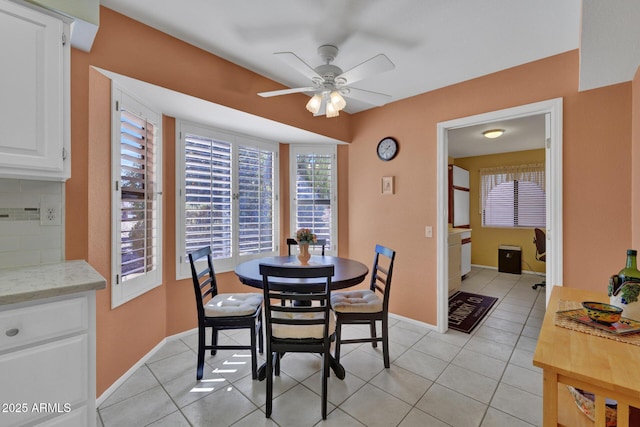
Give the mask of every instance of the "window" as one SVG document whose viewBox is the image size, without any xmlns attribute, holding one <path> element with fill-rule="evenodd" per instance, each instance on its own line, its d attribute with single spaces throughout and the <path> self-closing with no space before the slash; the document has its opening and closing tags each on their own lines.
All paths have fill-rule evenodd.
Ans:
<svg viewBox="0 0 640 427">
<path fill-rule="evenodd" d="M 162 257 L 161 220 L 162 205 L 161 186 L 161 116 L 154 112 L 119 89 L 115 85 L 112 87 L 114 111 L 112 123 L 112 177 L 114 181 L 112 195 L 112 272 L 113 276 L 112 297 L 112 309 L 136 297 L 161 284 L 161 261 Z"/>
<path fill-rule="evenodd" d="M 336 146 L 291 146 L 290 162 L 291 166 L 291 232 L 292 236 L 298 228 L 310 228 L 319 238 L 327 240 L 326 253 L 337 254 L 337 185 Z M 320 251 L 319 247 L 314 249 Z"/>
<path fill-rule="evenodd" d="M 278 144 L 250 138 L 178 120 L 177 127 L 177 205 L 177 278 L 185 278 L 190 276 L 187 254 L 204 246 L 211 245 L 216 271 L 230 271 L 244 258 L 255 256 L 276 255 L 279 238 L 277 194 L 278 180 Z"/>
<path fill-rule="evenodd" d="M 522 227 L 530 228 L 539 227 L 545 227 L 546 221 L 546 198 L 544 188 L 545 177 L 544 170 L 544 165 L 525 165 L 499 168 L 481 169 L 480 173 L 482 189 L 481 194 L 481 208 L 483 227 L 509 227 L 513 228 Z"/>
</svg>

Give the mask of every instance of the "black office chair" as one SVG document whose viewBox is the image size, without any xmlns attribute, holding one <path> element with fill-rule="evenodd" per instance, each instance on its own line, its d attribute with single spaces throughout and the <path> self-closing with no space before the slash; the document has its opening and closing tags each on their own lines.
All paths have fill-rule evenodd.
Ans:
<svg viewBox="0 0 640 427">
<path fill-rule="evenodd" d="M 311 243 L 310 246 L 321 246 L 322 252 L 321 250 L 321 255 L 324 256 L 325 254 L 326 239 L 317 239 L 316 243 Z M 298 243 L 295 239 L 291 238 L 287 238 L 288 254 L 290 256 L 292 255 L 291 251 L 291 247 L 296 245 L 297 247 Z"/>
<path fill-rule="evenodd" d="M 377 342 L 383 342 L 383 357 L 385 369 L 390 367 L 388 328 L 388 306 L 395 255 L 395 251 L 380 245 L 376 245 L 373 267 L 371 274 L 370 289 L 364 290 L 334 292 L 331 301 L 332 307 L 336 315 L 336 335 L 335 358 L 339 363 L 340 355 L 340 348 L 342 344 L 371 342 L 373 348 L 377 347 Z M 363 338 L 341 339 L 341 328 L 343 324 L 370 324 L 370 337 Z M 376 320 L 382 321 L 381 337 L 376 334 Z"/>
<path fill-rule="evenodd" d="M 188 254 L 191 268 L 192 278 L 197 303 L 198 325 L 197 381 L 203 378 L 204 354 L 206 350 L 211 350 L 211 355 L 215 355 L 218 349 L 231 350 L 251 350 L 252 378 L 257 380 L 256 336 L 258 341 L 259 353 L 263 354 L 262 315 L 262 309 L 263 295 L 259 293 L 242 293 L 238 294 L 218 293 L 217 283 L 213 267 L 210 247 L 208 246 Z M 240 329 L 249 328 L 251 332 L 251 345 L 218 345 L 218 330 Z M 212 328 L 211 345 L 205 345 L 205 331 L 207 327 Z M 196 271 L 196 261 L 206 257 L 206 264 L 200 272 Z"/>
<path fill-rule="evenodd" d="M 272 410 L 273 388 L 273 375 L 280 375 L 280 356 L 287 352 L 306 352 L 322 354 L 323 371 L 322 376 L 322 418 L 327 419 L 327 379 L 329 375 L 331 338 L 335 329 L 335 322 L 333 314 L 330 309 L 331 279 L 334 274 L 334 266 L 281 266 L 260 264 L 260 273 L 263 277 L 263 288 L 265 307 L 265 322 L 267 354 L 266 371 L 267 389 L 265 417 L 270 418 Z M 274 278 L 305 279 L 322 278 L 322 283 L 316 292 L 305 292 L 295 291 L 295 284 L 284 291 L 273 289 L 271 283 Z M 278 299 L 310 303 L 306 305 L 299 304 L 283 305 L 271 304 Z"/>
<path fill-rule="evenodd" d="M 544 231 L 538 228 L 534 229 L 535 234 L 534 241 L 533 241 L 536 247 L 536 254 L 535 256 L 536 260 L 546 263 L 546 236 Z M 540 283 L 534 284 L 531 288 L 535 290 L 539 287 L 546 287 L 546 280 L 544 280 Z"/>
</svg>

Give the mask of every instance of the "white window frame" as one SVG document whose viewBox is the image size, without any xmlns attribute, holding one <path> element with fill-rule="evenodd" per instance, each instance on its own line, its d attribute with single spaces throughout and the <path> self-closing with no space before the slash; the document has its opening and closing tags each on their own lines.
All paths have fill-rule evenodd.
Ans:
<svg viewBox="0 0 640 427">
<path fill-rule="evenodd" d="M 296 182 L 297 172 L 297 154 L 306 154 L 331 155 L 332 163 L 331 185 L 332 189 L 331 202 L 331 221 L 330 244 L 325 250 L 325 255 L 337 255 L 338 251 L 338 199 L 337 158 L 337 144 L 312 145 L 298 144 L 290 144 L 290 150 L 289 160 L 290 166 L 290 229 L 291 237 L 295 237 L 295 233 L 297 229 L 297 214 L 298 210 L 296 194 L 297 194 Z M 319 247 L 310 247 L 311 253 L 319 253 L 322 249 Z"/>
<path fill-rule="evenodd" d="M 116 83 L 112 81 L 112 180 L 112 197 L 111 201 L 112 213 L 112 238 L 111 242 L 112 256 L 111 307 L 115 308 L 161 285 L 162 281 L 162 202 L 162 116 L 121 88 Z M 156 167 L 154 175 L 156 179 L 153 196 L 156 202 L 154 212 L 157 234 L 155 246 L 155 268 L 151 271 L 122 282 L 121 277 L 121 201 L 120 183 L 121 145 L 120 137 L 121 133 L 120 112 L 122 108 L 142 118 L 154 125 L 154 156 L 153 161 Z"/>
<path fill-rule="evenodd" d="M 185 203 L 184 193 L 185 183 L 185 138 L 188 133 L 230 143 L 232 147 L 232 194 L 238 194 L 238 146 L 244 146 L 273 151 L 275 153 L 274 160 L 273 182 L 274 202 L 273 222 L 274 238 L 274 250 L 257 254 L 245 255 L 240 256 L 238 250 L 239 242 L 238 199 L 234 196 L 233 205 L 232 241 L 233 253 L 231 257 L 222 259 L 213 259 L 214 269 L 219 273 L 233 271 L 236 265 L 249 259 L 279 255 L 280 217 L 279 194 L 279 143 L 256 138 L 184 120 L 176 119 L 176 126 L 176 280 L 191 278 L 190 264 L 186 256 Z"/>
</svg>

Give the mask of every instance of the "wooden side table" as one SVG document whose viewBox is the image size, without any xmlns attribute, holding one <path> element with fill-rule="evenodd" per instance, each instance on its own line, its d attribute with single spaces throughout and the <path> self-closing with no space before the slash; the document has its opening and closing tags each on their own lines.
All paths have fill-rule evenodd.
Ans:
<svg viewBox="0 0 640 427">
<path fill-rule="evenodd" d="M 595 426 L 605 426 L 605 398 L 617 400 L 618 427 L 629 427 L 629 406 L 640 408 L 640 346 L 592 335 L 554 325 L 555 314 L 558 309 L 560 300 L 573 301 L 595 301 L 608 302 L 607 294 L 566 287 L 554 287 L 550 299 L 542 326 L 533 360 L 534 365 L 543 369 L 543 426 L 548 427 L 558 425 L 558 384 L 570 385 L 595 394 L 596 415 Z"/>
</svg>

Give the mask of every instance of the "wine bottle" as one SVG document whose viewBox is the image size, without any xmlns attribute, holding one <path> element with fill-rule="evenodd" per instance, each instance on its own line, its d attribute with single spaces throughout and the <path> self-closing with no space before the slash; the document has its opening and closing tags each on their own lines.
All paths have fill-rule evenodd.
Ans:
<svg viewBox="0 0 640 427">
<path fill-rule="evenodd" d="M 627 255 L 626 264 L 625 268 L 621 269 L 618 274 L 619 278 L 619 285 L 621 285 L 628 281 L 633 281 L 640 282 L 640 272 L 637 268 L 637 250 L 627 249 Z"/>
</svg>

